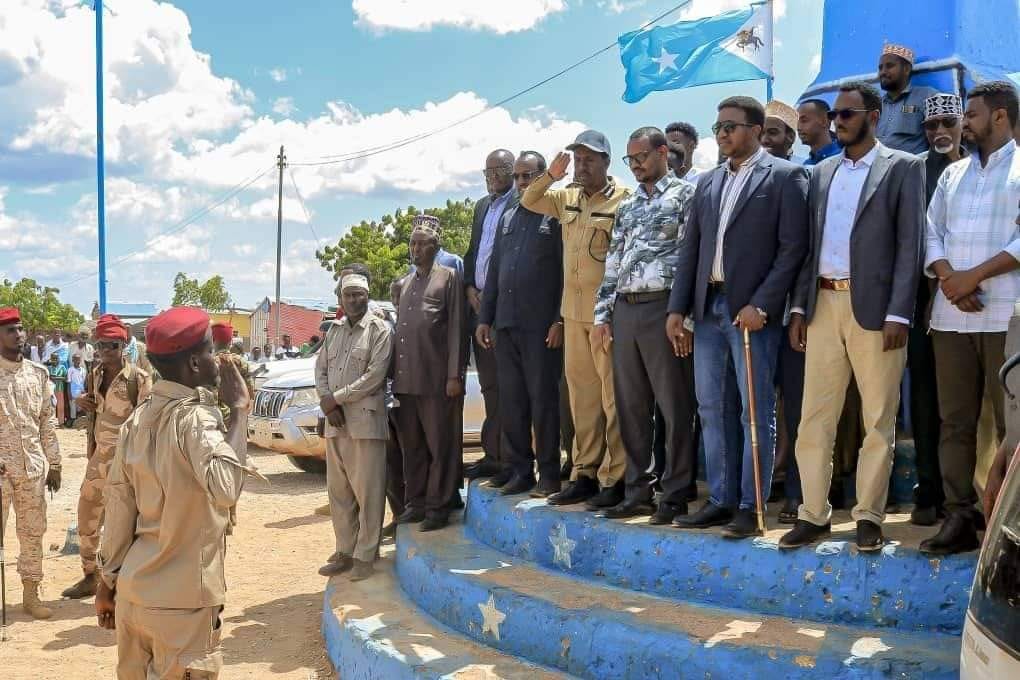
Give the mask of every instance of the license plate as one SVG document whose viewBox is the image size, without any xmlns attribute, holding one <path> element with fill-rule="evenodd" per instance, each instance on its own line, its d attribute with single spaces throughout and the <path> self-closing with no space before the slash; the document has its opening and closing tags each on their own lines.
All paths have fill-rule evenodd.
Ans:
<svg viewBox="0 0 1020 680">
<path fill-rule="evenodd" d="M 271 438 L 274 433 L 279 432 L 280 429 L 279 420 L 258 420 L 253 423 L 252 428 L 255 436 L 261 438 Z"/>
</svg>

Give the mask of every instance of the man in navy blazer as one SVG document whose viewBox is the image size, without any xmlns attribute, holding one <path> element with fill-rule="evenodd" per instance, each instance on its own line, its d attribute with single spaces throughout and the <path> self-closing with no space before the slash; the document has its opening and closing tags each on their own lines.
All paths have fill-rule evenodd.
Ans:
<svg viewBox="0 0 1020 680">
<path fill-rule="evenodd" d="M 742 330 L 750 330 L 762 491 L 766 497 L 770 488 L 775 442 L 775 371 L 786 301 L 808 249 L 807 171 L 801 166 L 770 155 L 759 144 L 766 113 L 759 102 L 749 97 L 731 97 L 720 103 L 713 131 L 726 162 L 699 178 L 670 299 L 667 332 L 678 355 L 695 351 L 695 382 L 706 452 L 706 470 L 710 492 L 708 502 L 694 515 L 674 519 L 675 526 L 701 528 L 726 524 L 723 534 L 736 539 L 757 534 L 755 512 L 757 507 L 752 464 L 747 375 Z M 689 331 L 693 321 L 693 342 Z"/>
</svg>

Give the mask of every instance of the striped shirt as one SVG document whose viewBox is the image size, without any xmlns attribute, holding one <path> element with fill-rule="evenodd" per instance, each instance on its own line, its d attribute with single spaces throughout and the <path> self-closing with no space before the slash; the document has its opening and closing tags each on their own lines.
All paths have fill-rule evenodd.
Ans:
<svg viewBox="0 0 1020 680">
<path fill-rule="evenodd" d="M 766 154 L 765 148 L 760 148 L 757 152 L 742 163 L 736 171 L 732 169 L 729 160 L 724 165 L 725 173 L 721 199 L 716 248 L 711 274 L 711 282 L 724 282 L 723 253 L 724 236 L 737 201 L 748 179 L 759 162 Z"/>
<path fill-rule="evenodd" d="M 943 172 L 927 212 L 927 251 L 925 260 L 926 274 L 935 277 L 930 265 L 939 260 L 947 260 L 954 269 L 960 271 L 972 268 L 1005 251 L 1020 261 L 1020 230 L 1015 222 L 1020 201 L 1020 154 L 1016 150 L 1016 143 L 1012 140 L 989 156 L 984 168 L 977 153 L 951 165 Z M 931 321 L 932 330 L 964 332 L 1006 332 L 1014 304 L 1020 297 L 1020 271 L 1014 271 L 981 282 L 983 311 L 970 313 L 963 312 L 949 302 L 941 290 L 936 294 Z"/>
</svg>

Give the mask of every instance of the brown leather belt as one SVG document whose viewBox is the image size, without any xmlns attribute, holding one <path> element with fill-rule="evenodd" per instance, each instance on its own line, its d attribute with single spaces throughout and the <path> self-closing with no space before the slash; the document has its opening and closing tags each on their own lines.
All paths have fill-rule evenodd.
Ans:
<svg viewBox="0 0 1020 680">
<path fill-rule="evenodd" d="M 669 298 L 670 291 L 666 290 L 657 291 L 636 293 L 627 293 L 619 294 L 618 297 L 630 304 L 640 304 L 652 302 Z"/>
<path fill-rule="evenodd" d="M 851 281 L 849 278 L 843 279 L 831 279 L 822 277 L 818 277 L 818 282 L 819 288 L 829 290 L 843 292 L 850 291 L 851 287 Z"/>
</svg>

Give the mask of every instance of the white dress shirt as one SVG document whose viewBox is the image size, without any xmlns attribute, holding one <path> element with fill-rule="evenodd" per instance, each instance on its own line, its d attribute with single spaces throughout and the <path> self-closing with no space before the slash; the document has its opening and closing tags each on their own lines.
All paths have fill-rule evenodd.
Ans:
<svg viewBox="0 0 1020 680">
<path fill-rule="evenodd" d="M 1005 251 L 1020 261 L 1020 229 L 1015 222 L 1020 201 L 1020 158 L 1015 141 L 1011 140 L 989 156 L 983 168 L 976 153 L 947 167 L 940 178 L 927 212 L 927 234 L 925 266 L 928 276 L 935 277 L 930 265 L 939 260 L 946 260 L 957 272 L 972 268 Z M 932 330 L 962 332 L 1007 332 L 1014 305 L 1020 297 L 1020 271 L 1012 271 L 981 282 L 983 310 L 979 312 L 963 312 L 951 304 L 940 289 L 936 293 L 931 320 Z"/>
<path fill-rule="evenodd" d="M 765 156 L 766 152 L 761 146 L 756 153 L 742 163 L 736 171 L 732 170 L 729 160 L 724 165 L 725 174 L 720 204 L 720 211 L 716 246 L 711 275 L 711 282 L 723 282 L 725 277 L 723 266 L 723 250 L 724 236 L 737 201 L 752 172 L 761 158 Z"/>
</svg>

